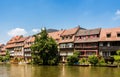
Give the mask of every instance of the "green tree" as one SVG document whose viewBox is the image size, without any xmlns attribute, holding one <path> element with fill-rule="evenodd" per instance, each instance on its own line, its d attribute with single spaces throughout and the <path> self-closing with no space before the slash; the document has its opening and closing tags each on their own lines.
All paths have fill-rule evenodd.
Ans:
<svg viewBox="0 0 120 77">
<path fill-rule="evenodd" d="M 1 55 L 0 57 L 0 62 L 4 61 L 3 60 L 3 57 Z"/>
<path fill-rule="evenodd" d="M 31 47 L 32 51 L 32 55 L 33 63 L 37 64 L 50 65 L 54 65 L 58 64 L 59 60 L 58 57 L 59 59 L 57 44 L 53 38 L 48 37 L 48 32 L 47 34 L 46 29 L 42 30 L 41 31 L 38 35 L 35 35 L 35 41 L 33 45 Z"/>
<path fill-rule="evenodd" d="M 10 60 L 10 55 L 9 51 L 6 51 L 6 52 L 5 56 L 0 56 L 0 61 L 5 62 Z"/>
<path fill-rule="evenodd" d="M 99 65 L 105 65 L 106 63 L 105 64 L 105 60 L 102 56 L 99 60 Z"/>
<path fill-rule="evenodd" d="M 118 53 L 116 54 L 120 56 L 120 50 L 119 50 L 115 53 Z"/>
<path fill-rule="evenodd" d="M 10 59 L 10 55 L 9 51 L 6 51 L 5 61 L 9 61 Z"/>
<path fill-rule="evenodd" d="M 120 62 L 120 51 L 119 49 L 116 53 L 118 54 L 116 55 L 114 55 L 114 59 L 117 63 L 117 64 L 119 68 Z"/>
<path fill-rule="evenodd" d="M 74 65 L 74 64 L 79 62 L 79 58 L 80 52 L 76 51 L 73 53 L 73 55 L 67 57 L 68 66 L 69 65 Z"/>
<path fill-rule="evenodd" d="M 88 62 L 89 60 L 90 64 L 96 65 L 98 62 L 98 57 L 94 55 L 92 55 L 88 57 Z"/>
</svg>

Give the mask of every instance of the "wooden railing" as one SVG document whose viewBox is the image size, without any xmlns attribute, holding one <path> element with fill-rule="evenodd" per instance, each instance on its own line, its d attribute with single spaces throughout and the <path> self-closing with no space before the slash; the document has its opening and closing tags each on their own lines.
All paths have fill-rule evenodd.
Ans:
<svg viewBox="0 0 120 77">
<path fill-rule="evenodd" d="M 98 46 L 75 46 L 75 48 L 98 48 Z"/>
<path fill-rule="evenodd" d="M 120 46 L 101 46 L 100 45 L 99 50 L 111 50 L 109 51 L 115 50 L 115 51 L 120 49 Z"/>
</svg>

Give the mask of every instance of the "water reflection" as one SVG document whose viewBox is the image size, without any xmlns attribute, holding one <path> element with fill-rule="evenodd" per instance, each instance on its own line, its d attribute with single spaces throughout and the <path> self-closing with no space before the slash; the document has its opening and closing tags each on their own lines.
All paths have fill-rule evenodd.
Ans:
<svg viewBox="0 0 120 77">
<path fill-rule="evenodd" d="M 9 65 L 1 64 L 0 67 L 0 77 L 119 77 L 120 75 L 120 68 L 116 68 L 100 67 L 86 67 L 70 66 L 45 66 L 29 65 Z"/>
</svg>

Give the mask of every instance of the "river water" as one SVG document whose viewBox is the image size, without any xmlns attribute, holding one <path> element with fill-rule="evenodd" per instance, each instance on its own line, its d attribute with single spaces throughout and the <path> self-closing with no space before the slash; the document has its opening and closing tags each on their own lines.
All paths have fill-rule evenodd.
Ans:
<svg viewBox="0 0 120 77">
<path fill-rule="evenodd" d="M 120 77 L 120 68 L 116 68 L 104 67 L 88 67 L 72 66 L 62 66 L 64 65 L 58 66 L 45 66 L 29 65 L 16 65 L 0 64 L 0 77 Z"/>
</svg>

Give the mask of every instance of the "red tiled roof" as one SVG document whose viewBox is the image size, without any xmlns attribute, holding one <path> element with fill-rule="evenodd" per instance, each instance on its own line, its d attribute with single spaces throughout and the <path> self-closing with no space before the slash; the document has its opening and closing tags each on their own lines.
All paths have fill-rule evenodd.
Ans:
<svg viewBox="0 0 120 77">
<path fill-rule="evenodd" d="M 0 47 L 4 46 L 4 44 L 0 44 Z"/>
<path fill-rule="evenodd" d="M 72 37 L 72 39 L 66 39 L 62 40 L 62 38 L 59 43 L 63 43 L 74 42 L 75 36 L 74 34 Z"/>
<path fill-rule="evenodd" d="M 14 36 L 16 37 L 12 37 L 11 40 L 8 41 L 6 47 L 7 48 L 13 48 L 19 46 L 23 46 L 23 44 L 15 44 L 19 42 L 23 42 L 29 37 L 18 36 Z"/>
<path fill-rule="evenodd" d="M 120 41 L 120 37 L 117 37 L 117 33 L 120 33 L 120 27 L 116 28 L 111 28 L 105 29 L 101 29 L 100 38 L 99 42 L 100 41 Z M 106 35 L 108 34 L 109 32 L 111 35 L 112 36 L 108 38 Z"/>
<path fill-rule="evenodd" d="M 64 31 L 61 35 L 61 38 L 66 36 L 70 37 L 71 36 L 73 37 L 69 39 L 65 39 L 63 40 L 61 39 L 59 43 L 65 43 L 70 42 L 74 42 L 75 36 L 75 35 L 80 28 L 81 27 L 77 27 L 75 28 L 69 29 Z"/>
<path fill-rule="evenodd" d="M 29 43 L 33 43 L 35 41 L 35 37 L 28 37 L 30 38 L 26 39 L 26 44 L 25 42 L 24 48 L 28 48 L 33 44 L 27 44 Z"/>
<path fill-rule="evenodd" d="M 61 35 L 62 36 L 70 35 L 74 35 L 78 30 L 80 27 L 76 27 L 76 28 L 69 29 L 64 31 Z"/>
<path fill-rule="evenodd" d="M 101 29 L 102 28 L 98 28 L 96 29 L 83 30 L 79 30 L 76 35 L 77 36 L 82 36 L 91 35 L 95 35 L 100 33 Z"/>
<path fill-rule="evenodd" d="M 60 40 L 60 36 L 64 31 L 65 30 L 60 30 L 62 31 L 59 31 L 48 33 L 48 36 L 53 38 L 53 39 L 57 40 L 58 43 Z"/>
<path fill-rule="evenodd" d="M 13 43 L 20 39 L 22 36 L 14 36 L 16 37 L 12 37 L 7 43 L 8 44 Z"/>
<path fill-rule="evenodd" d="M 8 44 L 7 43 L 6 48 L 14 48 L 15 46 L 15 44 Z"/>
<path fill-rule="evenodd" d="M 29 37 L 21 37 L 20 39 L 15 42 L 23 42 Z"/>
<path fill-rule="evenodd" d="M 26 42 L 34 42 L 35 41 L 35 37 L 28 37 L 26 40 Z"/>
<path fill-rule="evenodd" d="M 76 33 L 75 42 L 76 43 L 80 43 L 93 42 L 98 42 L 99 41 L 99 37 L 96 36 L 99 35 L 101 30 L 101 28 L 96 28 L 98 29 L 94 29 L 84 30 L 80 30 Z M 79 37 L 81 36 L 82 37 L 86 37 L 81 39 Z M 87 37 L 90 36 L 90 38 Z M 94 37 L 94 35 L 95 35 L 95 36 Z M 91 39 L 91 37 L 92 37 L 92 38 Z"/>
</svg>

